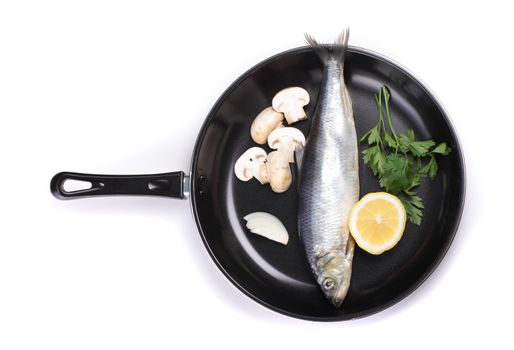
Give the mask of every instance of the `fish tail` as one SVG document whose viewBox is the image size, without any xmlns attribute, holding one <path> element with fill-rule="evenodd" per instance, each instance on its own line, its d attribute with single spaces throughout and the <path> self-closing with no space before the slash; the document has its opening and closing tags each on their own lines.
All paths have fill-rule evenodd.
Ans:
<svg viewBox="0 0 514 350">
<path fill-rule="evenodd" d="M 318 42 L 314 37 L 307 33 L 304 34 L 306 41 L 316 53 L 324 63 L 328 63 L 329 61 L 334 60 L 338 61 L 342 64 L 344 64 L 346 49 L 347 49 L 350 30 L 347 26 L 340 34 L 335 41 L 333 45 L 321 43 Z"/>
</svg>

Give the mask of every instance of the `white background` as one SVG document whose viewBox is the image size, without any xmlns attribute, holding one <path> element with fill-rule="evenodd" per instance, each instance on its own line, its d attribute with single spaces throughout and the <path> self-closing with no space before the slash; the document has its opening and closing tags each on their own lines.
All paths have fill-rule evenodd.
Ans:
<svg viewBox="0 0 514 350">
<path fill-rule="evenodd" d="M 509 344 L 514 301 L 513 272 L 512 186 L 511 178 L 514 84 L 513 13 L 499 2 L 467 3 L 438 2 L 296 1 L 256 1 L 233 4 L 224 1 L 179 3 L 151 1 L 0 1 L 0 349 L 165 349 L 196 346 L 252 349 L 273 348 L 434 348 L 448 342 L 458 347 Z M 422 287 L 402 302 L 382 313 L 356 321 L 324 324 L 297 320 L 269 311 L 243 295 L 224 278 L 209 257 L 199 237 L 187 201 L 149 198 L 108 198 L 58 202 L 49 194 L 49 180 L 54 173 L 63 170 L 97 173 L 149 173 L 188 169 L 193 143 L 206 114 L 222 91 L 246 69 L 271 55 L 303 44 L 304 30 L 329 41 L 346 25 L 352 26 L 351 44 L 375 50 L 403 64 L 427 83 L 447 108 L 461 139 L 467 166 L 467 203 L 457 237 L 442 264 Z"/>
</svg>

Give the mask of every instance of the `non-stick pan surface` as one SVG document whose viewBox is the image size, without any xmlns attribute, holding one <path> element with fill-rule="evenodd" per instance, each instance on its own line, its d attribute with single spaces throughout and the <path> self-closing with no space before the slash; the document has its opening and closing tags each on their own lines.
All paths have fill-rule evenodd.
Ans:
<svg viewBox="0 0 514 350">
<path fill-rule="evenodd" d="M 411 127 L 420 139 L 431 138 L 439 142 L 446 141 L 452 148 L 450 155 L 439 159 L 439 172 L 435 180 L 423 183 L 418 190 L 426 205 L 421 226 L 408 224 L 402 239 L 395 248 L 378 256 L 368 254 L 357 247 L 354 259 L 352 281 L 347 297 L 340 308 L 336 309 L 326 300 L 308 268 L 297 232 L 297 210 L 295 182 L 289 191 L 283 194 L 274 194 L 268 186 L 262 186 L 257 181 L 241 182 L 234 176 L 233 167 L 238 157 L 249 147 L 258 146 L 250 139 L 249 130 L 254 117 L 270 103 L 275 93 L 288 86 L 301 86 L 309 92 L 312 101 L 306 108 L 307 115 L 312 116 L 322 77 L 322 66 L 316 55 L 309 48 L 300 48 L 277 55 L 253 67 L 230 86 L 212 109 L 198 138 L 194 153 L 191 176 L 191 204 L 200 233 L 211 256 L 226 276 L 242 291 L 265 306 L 288 315 L 313 320 L 345 320 L 372 314 L 394 304 L 409 294 L 425 280 L 436 267 L 449 247 L 458 226 L 463 206 L 465 184 L 463 158 L 456 135 L 443 108 L 429 91 L 412 75 L 394 63 L 373 53 L 352 47 L 346 55 L 345 78 L 352 97 L 358 137 L 377 123 L 377 113 L 373 95 L 385 83 L 391 92 L 393 119 L 401 131 Z M 281 219 L 290 234 L 290 241 L 286 247 L 248 232 L 243 216 L 254 211 L 266 211 Z M 361 194 L 380 190 L 375 178 L 360 159 Z M 308 136 L 309 125 L 307 121 L 294 124 Z"/>
<path fill-rule="evenodd" d="M 395 248 L 378 256 L 371 255 L 356 247 L 351 285 L 347 297 L 340 308 L 334 308 L 324 297 L 307 265 L 297 232 L 296 176 L 290 189 L 284 194 L 273 193 L 269 186 L 260 185 L 257 181 L 241 182 L 234 176 L 233 167 L 238 157 L 248 148 L 256 146 L 249 134 L 250 125 L 257 114 L 271 103 L 273 96 L 284 87 L 301 86 L 309 92 L 312 101 L 305 109 L 308 116 L 313 114 L 322 77 L 322 64 L 310 48 L 299 48 L 276 55 L 252 68 L 233 83 L 222 95 L 209 114 L 199 134 L 193 154 L 190 176 L 190 197 L 192 210 L 202 238 L 209 253 L 220 269 L 234 285 L 254 300 L 271 309 L 294 317 L 322 321 L 345 320 L 365 316 L 382 310 L 406 297 L 422 283 L 437 266 L 446 252 L 456 232 L 463 207 L 465 184 L 463 157 L 457 137 L 443 108 L 425 86 L 403 68 L 374 53 L 353 47 L 348 50 L 346 58 L 345 79 L 351 94 L 358 137 L 377 123 L 377 114 L 373 96 L 384 83 L 391 92 L 391 108 L 395 126 L 400 132 L 411 127 L 420 139 L 431 138 L 438 142 L 447 142 L 453 150 L 449 156 L 439 158 L 439 172 L 435 180 L 422 183 L 418 191 L 426 204 L 421 227 L 408 223 L 404 236 Z M 243 216 L 256 211 L 266 211 L 281 219 L 290 234 L 289 244 L 285 246 L 248 232 Z M 380 190 L 376 179 L 360 159 L 361 194 Z M 171 179 L 173 190 L 172 196 L 181 196 L 181 174 L 173 173 Z M 293 125 L 308 135 L 310 119 Z M 55 195 L 63 197 L 58 185 L 63 178 L 58 175 L 52 184 Z M 139 183 L 136 194 L 150 194 L 147 187 Z M 131 194 L 131 188 L 117 189 L 113 194 Z M 104 178 L 98 181 L 97 191 L 102 191 Z M 151 187 L 159 189 L 158 177 Z"/>
</svg>

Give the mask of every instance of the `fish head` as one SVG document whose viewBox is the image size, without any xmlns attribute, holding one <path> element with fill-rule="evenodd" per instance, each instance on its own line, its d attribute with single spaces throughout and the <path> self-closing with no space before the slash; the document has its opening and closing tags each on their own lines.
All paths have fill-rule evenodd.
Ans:
<svg viewBox="0 0 514 350">
<path fill-rule="evenodd" d="M 339 251 L 332 251 L 326 254 L 325 254 L 318 258 L 317 264 L 320 272 L 318 282 L 323 292 L 335 307 L 339 307 L 346 296 L 350 285 L 351 273 L 351 264 L 343 253 Z"/>
</svg>

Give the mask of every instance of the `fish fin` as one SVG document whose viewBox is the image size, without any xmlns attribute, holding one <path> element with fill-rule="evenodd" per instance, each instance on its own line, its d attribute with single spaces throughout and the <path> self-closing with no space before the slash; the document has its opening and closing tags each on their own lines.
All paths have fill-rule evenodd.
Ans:
<svg viewBox="0 0 514 350">
<path fill-rule="evenodd" d="M 326 44 L 319 43 L 314 37 L 307 33 L 304 34 L 307 43 L 316 53 L 321 59 L 323 62 L 327 62 L 330 58 L 330 46 Z"/>
<path fill-rule="evenodd" d="M 348 43 L 350 31 L 349 27 L 347 27 L 340 33 L 338 37 L 334 43 L 334 56 L 340 60 L 341 64 L 343 64 L 345 60 L 345 56 L 348 45 Z"/>
<path fill-rule="evenodd" d="M 354 254 L 355 242 L 353 238 L 350 235 L 346 246 L 346 251 L 345 255 L 347 260 L 352 261 Z"/>
<path fill-rule="evenodd" d="M 314 37 L 307 33 L 304 33 L 306 41 L 316 53 L 324 63 L 326 63 L 331 60 L 336 60 L 343 64 L 345 59 L 345 55 L 348 44 L 349 35 L 350 31 L 348 27 L 343 30 L 335 41 L 333 45 L 319 43 Z"/>
<path fill-rule="evenodd" d="M 352 116 L 352 121 L 353 119 L 353 112 L 352 101 L 348 88 L 346 84 L 344 84 L 342 89 L 342 93 L 343 105 L 345 115 L 350 116 Z M 358 157 L 357 159 L 357 168 L 358 166 Z"/>
</svg>

